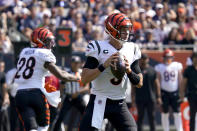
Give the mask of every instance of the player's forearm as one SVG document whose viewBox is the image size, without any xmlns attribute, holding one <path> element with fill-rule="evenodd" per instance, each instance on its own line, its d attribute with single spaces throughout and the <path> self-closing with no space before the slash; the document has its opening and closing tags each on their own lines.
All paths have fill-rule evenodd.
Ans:
<svg viewBox="0 0 197 131">
<path fill-rule="evenodd" d="M 3 84 L 2 89 L 2 93 L 3 101 L 7 100 L 8 98 L 9 100 L 8 90 L 7 89 L 7 85 L 5 84 Z"/>
<path fill-rule="evenodd" d="M 46 62 L 44 66 L 46 69 L 47 69 L 54 75 L 59 79 L 63 81 L 77 81 L 80 79 L 74 75 L 70 74 L 65 71 L 63 71 L 53 63 L 47 62 Z"/>
<path fill-rule="evenodd" d="M 4 99 L 6 95 L 7 89 L 5 85 L 3 83 L 2 92 L 2 98 Z"/>
<path fill-rule="evenodd" d="M 161 97 L 161 93 L 159 79 L 157 77 L 155 80 L 155 84 L 154 82 L 156 90 L 156 94 L 157 98 Z"/>
<path fill-rule="evenodd" d="M 89 90 L 89 87 L 85 87 L 79 90 L 79 94 L 87 92 L 89 92 L 90 88 Z"/>
<path fill-rule="evenodd" d="M 178 84 L 179 90 L 181 88 L 181 84 L 183 79 L 181 71 L 179 71 L 178 74 Z"/>
<path fill-rule="evenodd" d="M 137 74 L 133 72 L 129 72 L 131 73 L 127 73 L 128 79 L 129 77 L 130 82 L 138 88 L 141 88 L 143 85 L 143 77 L 141 73 Z"/>
<path fill-rule="evenodd" d="M 87 84 L 85 83 L 89 83 L 100 75 L 101 72 L 100 72 L 98 68 L 92 69 L 84 68 L 82 72 L 82 74 L 81 79 L 82 83 Z"/>
<path fill-rule="evenodd" d="M 187 85 L 186 87 L 187 79 L 185 77 L 182 82 L 180 88 L 181 86 L 180 91 L 180 98 L 184 98 L 185 93 L 184 93 L 186 89 Z"/>
<path fill-rule="evenodd" d="M 79 77 L 76 77 L 76 76 L 65 71 L 62 71 L 62 74 L 60 79 L 63 81 L 79 81 Z"/>
</svg>

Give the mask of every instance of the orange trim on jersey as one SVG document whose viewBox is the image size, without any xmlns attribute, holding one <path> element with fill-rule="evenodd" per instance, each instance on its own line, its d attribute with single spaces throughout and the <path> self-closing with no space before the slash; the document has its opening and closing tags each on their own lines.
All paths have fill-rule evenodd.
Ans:
<svg viewBox="0 0 197 131">
<path fill-rule="evenodd" d="M 49 105 L 47 100 L 45 96 L 43 95 L 42 95 L 44 100 L 46 109 L 45 113 L 46 117 L 45 117 L 47 125 L 48 124 L 50 124 L 50 114 Z"/>
<path fill-rule="evenodd" d="M 24 122 L 20 113 L 18 110 L 18 108 L 16 108 L 16 111 L 18 115 L 19 119 L 22 123 L 24 130 L 25 131 L 26 131 L 24 124 Z"/>
</svg>

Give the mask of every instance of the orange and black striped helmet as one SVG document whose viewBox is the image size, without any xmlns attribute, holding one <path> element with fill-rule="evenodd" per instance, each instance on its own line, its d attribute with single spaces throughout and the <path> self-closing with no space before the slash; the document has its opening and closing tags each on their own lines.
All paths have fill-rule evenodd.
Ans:
<svg viewBox="0 0 197 131">
<path fill-rule="evenodd" d="M 121 38 L 121 30 L 123 27 L 128 29 L 130 34 L 132 29 L 132 25 L 131 21 L 125 14 L 121 13 L 115 13 L 110 15 L 109 15 L 105 21 L 105 29 L 108 34 L 114 38 L 118 40 L 122 40 L 125 41 L 125 40 Z"/>
<path fill-rule="evenodd" d="M 42 28 L 37 28 L 32 32 L 31 37 L 32 45 L 33 47 L 44 48 L 50 48 L 55 45 L 54 38 L 55 38 L 52 32 L 48 29 L 44 27 L 40 27 Z"/>
</svg>

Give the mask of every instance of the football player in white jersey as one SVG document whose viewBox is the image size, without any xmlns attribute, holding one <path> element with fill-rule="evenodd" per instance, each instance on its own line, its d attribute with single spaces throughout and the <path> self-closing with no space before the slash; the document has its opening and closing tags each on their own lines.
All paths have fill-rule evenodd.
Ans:
<svg viewBox="0 0 197 131">
<path fill-rule="evenodd" d="M 90 100 L 87 107 L 84 115 L 80 124 L 80 131 L 88 131 L 97 130 L 101 128 L 103 119 L 107 118 L 117 130 L 132 131 L 137 131 L 136 124 L 128 109 L 125 101 L 126 95 L 126 90 L 124 84 L 127 76 L 133 85 L 139 88 L 142 86 L 143 80 L 140 68 L 139 67 L 138 60 L 141 56 L 141 52 L 138 46 L 132 42 L 128 42 L 129 37 L 132 26 L 130 19 L 125 15 L 121 13 L 115 13 L 110 15 L 109 15 L 105 21 L 105 25 L 106 31 L 110 37 L 109 36 L 109 40 L 99 41 L 93 41 L 88 44 L 86 52 L 87 59 L 82 72 L 82 83 L 88 83 L 92 81 L 92 84 Z M 111 65 L 112 61 L 116 61 L 120 54 L 124 56 L 124 60 L 126 67 L 126 72 L 123 78 L 118 80 L 113 76 L 109 66 Z"/>
<path fill-rule="evenodd" d="M 179 94 L 178 92 L 182 78 L 182 68 L 183 68 L 181 63 L 173 61 L 174 56 L 174 52 L 172 50 L 168 49 L 166 49 L 163 54 L 163 60 L 164 62 L 155 66 L 155 69 L 157 72 L 160 83 L 161 88 L 162 106 L 162 111 L 161 120 L 164 131 L 169 131 L 169 107 L 172 107 L 173 111 L 174 120 L 177 131 L 183 131 L 181 115 L 180 110 L 180 103 L 178 102 L 179 98 Z"/>
<path fill-rule="evenodd" d="M 78 81 L 80 78 L 61 70 L 55 65 L 56 61 L 55 57 L 51 51 L 51 49 L 54 45 L 54 37 L 51 31 L 46 28 L 38 28 L 33 31 L 31 36 L 31 40 L 33 48 L 25 48 L 21 51 L 17 65 L 17 70 L 14 81 L 18 83 L 17 93 L 15 98 L 16 102 L 17 109 L 19 113 L 21 119 L 24 126 L 25 130 L 30 131 L 36 130 L 41 131 L 47 131 L 48 129 L 50 118 L 50 114 L 48 102 L 53 106 L 57 106 L 59 99 L 59 93 L 55 92 L 54 94 L 47 93 L 44 87 L 45 81 L 45 75 L 47 75 L 49 70 L 53 74 L 58 78 L 64 81 Z"/>
</svg>

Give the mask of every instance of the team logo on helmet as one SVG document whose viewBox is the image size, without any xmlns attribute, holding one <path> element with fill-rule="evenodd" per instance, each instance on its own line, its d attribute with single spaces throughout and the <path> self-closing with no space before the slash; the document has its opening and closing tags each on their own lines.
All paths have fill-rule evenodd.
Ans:
<svg viewBox="0 0 197 131">
<path fill-rule="evenodd" d="M 31 37 L 32 45 L 33 47 L 44 48 L 50 48 L 55 45 L 54 38 L 55 38 L 53 34 L 49 29 L 43 27 L 41 28 L 37 28 L 32 32 Z"/>
</svg>

